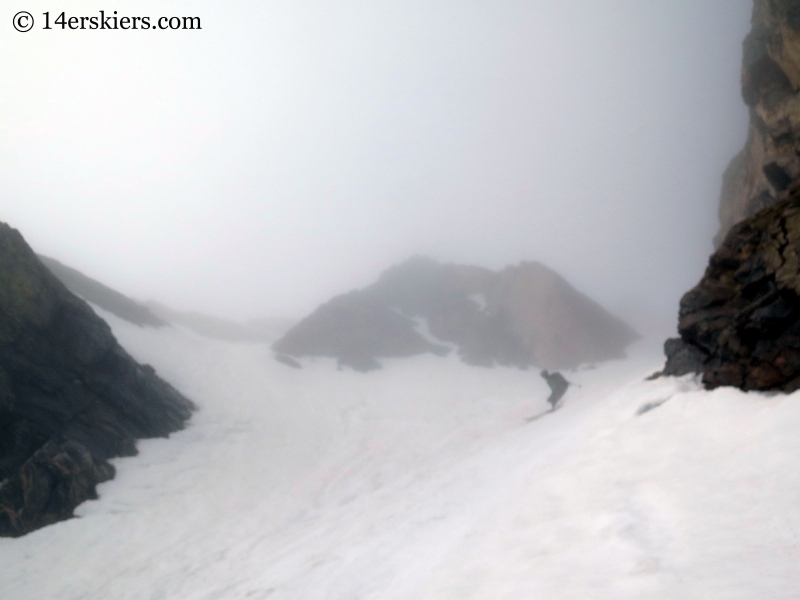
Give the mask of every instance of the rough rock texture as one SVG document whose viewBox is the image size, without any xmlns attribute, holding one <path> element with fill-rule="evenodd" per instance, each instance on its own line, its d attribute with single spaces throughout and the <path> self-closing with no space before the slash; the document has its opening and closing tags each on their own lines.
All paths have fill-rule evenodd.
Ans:
<svg viewBox="0 0 800 600">
<path fill-rule="evenodd" d="M 680 339 L 668 340 L 664 347 L 668 358 L 664 373 L 674 375 L 695 372 L 702 373 L 704 383 L 708 389 L 727 384 L 747 390 L 781 390 L 789 392 L 800 388 L 800 191 L 734 226 L 719 249 L 711 256 L 708 268 L 697 286 L 685 294 L 680 303 L 679 322 Z"/>
<path fill-rule="evenodd" d="M 35 255 L 17 231 L 0 222 L 0 482 L 0 536 L 18 536 L 45 525 L 72 516 L 74 507 L 84 500 L 96 497 L 95 485 L 112 477 L 115 471 L 106 459 L 136 454 L 135 439 L 162 436 L 182 428 L 194 405 L 156 375 L 151 366 L 137 364 L 117 343 L 106 323 L 82 300 L 70 292 Z"/>
<path fill-rule="evenodd" d="M 750 108 L 750 120 L 747 140 L 744 148 L 731 162 L 724 175 L 719 208 L 720 230 L 715 239 L 715 247 L 719 245 L 734 224 L 787 197 L 800 179 L 800 0 L 755 0 L 753 10 L 751 31 L 744 41 L 741 83 L 743 99 Z"/>
<path fill-rule="evenodd" d="M 161 327 L 169 324 L 154 314 L 146 307 L 134 301 L 113 289 L 101 283 L 86 276 L 80 272 L 64 265 L 55 259 L 40 255 L 39 258 L 48 268 L 70 291 L 125 320 L 141 326 Z"/>
<path fill-rule="evenodd" d="M 533 364 L 550 368 L 570 368 L 582 363 L 623 357 L 625 347 L 638 337 L 631 328 L 575 289 L 554 272 L 538 263 L 528 262 L 496 272 L 478 267 L 440 264 L 430 259 L 414 258 L 383 273 L 377 282 L 367 288 L 334 298 L 291 329 L 273 347 L 278 353 L 295 356 L 337 356 L 341 365 L 363 370 L 379 368 L 376 358 L 406 356 L 427 352 L 442 354 L 448 351 L 448 345 L 455 345 L 465 363 L 486 366 L 498 364 L 525 368 Z"/>
</svg>

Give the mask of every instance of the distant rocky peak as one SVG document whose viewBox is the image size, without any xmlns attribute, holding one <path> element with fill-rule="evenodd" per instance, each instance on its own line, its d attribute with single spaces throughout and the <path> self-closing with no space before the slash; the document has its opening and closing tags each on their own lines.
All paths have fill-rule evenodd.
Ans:
<svg viewBox="0 0 800 600">
<path fill-rule="evenodd" d="M 283 362 L 287 356 L 334 356 L 345 366 L 362 365 L 377 368 L 379 358 L 406 356 L 427 352 L 442 354 L 454 346 L 464 362 L 487 367 L 502 365 L 524 368 L 533 365 L 555 368 L 573 367 L 585 362 L 593 362 L 623 357 L 625 347 L 638 337 L 631 328 L 571 286 L 561 277 L 540 263 L 526 262 L 495 272 L 479 266 L 443 264 L 429 258 L 415 257 L 383 272 L 373 285 L 333 298 L 289 330 L 273 347 Z"/>
</svg>

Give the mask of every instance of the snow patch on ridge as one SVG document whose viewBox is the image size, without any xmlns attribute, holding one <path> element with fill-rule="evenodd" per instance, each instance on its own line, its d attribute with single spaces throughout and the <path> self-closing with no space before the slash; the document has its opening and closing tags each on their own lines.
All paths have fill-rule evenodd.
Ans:
<svg viewBox="0 0 800 600">
<path fill-rule="evenodd" d="M 485 298 L 484 294 L 480 293 L 476 293 L 469 296 L 470 300 L 477 305 L 478 309 L 482 312 L 486 312 L 487 304 L 486 298 Z"/>
<path fill-rule="evenodd" d="M 425 317 L 417 316 L 413 317 L 410 317 L 414 324 L 415 331 L 422 337 L 431 344 L 444 347 L 451 351 L 455 351 L 458 349 L 458 345 L 452 342 L 445 341 L 438 338 L 431 333 L 429 326 L 428 321 Z"/>
</svg>

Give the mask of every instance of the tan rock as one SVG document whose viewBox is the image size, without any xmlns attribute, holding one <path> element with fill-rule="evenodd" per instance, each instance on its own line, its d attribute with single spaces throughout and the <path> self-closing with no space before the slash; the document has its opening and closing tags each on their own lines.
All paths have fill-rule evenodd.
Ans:
<svg viewBox="0 0 800 600">
<path fill-rule="evenodd" d="M 800 10 L 795 2 L 787 0 L 755 0 L 751 21 L 752 28 L 744 42 L 741 83 L 743 99 L 751 109 L 747 141 L 742 151 L 733 158 L 724 174 L 719 206 L 720 229 L 714 241 L 717 248 L 734 224 L 787 197 L 800 180 L 800 57 Z"/>
</svg>

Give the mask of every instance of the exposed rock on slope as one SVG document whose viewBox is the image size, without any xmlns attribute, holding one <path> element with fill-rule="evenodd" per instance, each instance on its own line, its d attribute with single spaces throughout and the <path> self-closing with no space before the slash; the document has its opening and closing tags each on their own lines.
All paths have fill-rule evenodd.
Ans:
<svg viewBox="0 0 800 600">
<path fill-rule="evenodd" d="M 549 368 L 569 368 L 585 362 L 600 361 L 624 356 L 624 348 L 638 336 L 631 328 L 575 289 L 553 271 L 536 262 L 523 263 L 496 273 L 484 268 L 458 265 L 442 265 L 430 259 L 415 258 L 385 271 L 376 283 L 364 289 L 333 298 L 291 329 L 273 347 L 279 354 L 296 356 L 335 356 L 344 364 L 362 370 L 380 367 L 375 358 L 405 356 L 427 352 L 444 353 L 449 349 L 441 343 L 457 344 L 459 356 L 469 364 L 491 366 L 496 364 L 526 367 L 533 364 Z"/>
<path fill-rule="evenodd" d="M 82 300 L 74 295 L 42 264 L 17 231 L 0 222 L 0 482 L 0 536 L 17 536 L 72 515 L 76 504 L 96 496 L 95 485 L 112 477 L 115 471 L 106 459 L 136 454 L 135 439 L 162 436 L 182 428 L 194 405 L 156 375 L 152 367 L 137 364 L 117 343 L 106 323 Z"/>
<path fill-rule="evenodd" d="M 48 268 L 70 291 L 125 320 L 141 326 L 161 327 L 168 323 L 153 314 L 147 307 L 135 302 L 122 294 L 89 277 L 74 269 L 66 266 L 54 259 L 39 254 L 39 258 Z"/>
<path fill-rule="evenodd" d="M 712 256 L 704 276 L 697 286 L 684 295 L 680 303 L 679 324 L 680 339 L 668 340 L 664 347 L 668 358 L 664 373 L 678 375 L 690 372 L 702 373 L 704 385 L 709 388 L 730 384 L 746 390 L 781 390 L 789 392 L 800 388 L 800 191 L 734 226 L 722 245 Z"/>
<path fill-rule="evenodd" d="M 357 370 L 366 371 L 381 367 L 374 357 L 407 356 L 432 351 L 438 351 L 438 347 L 425 340 L 414 328 L 413 322 L 376 298 L 355 291 L 334 298 L 299 323 L 274 345 L 274 349 L 281 353 L 298 356 L 310 355 L 334 356 L 339 358 L 340 364 L 352 367 Z M 446 348 L 442 347 L 440 352 L 447 352 Z"/>
<path fill-rule="evenodd" d="M 750 108 L 750 121 L 747 140 L 744 148 L 731 162 L 724 175 L 719 210 L 721 228 L 715 239 L 715 245 L 719 245 L 732 225 L 787 197 L 800 178 L 800 3 L 796 0 L 755 0 L 753 10 L 751 31 L 744 41 L 741 84 L 743 99 Z"/>
<path fill-rule="evenodd" d="M 157 302 L 151 301 L 140 304 L 111 288 L 52 258 L 41 255 L 37 256 L 63 284 L 71 291 L 82 298 L 127 321 L 142 326 L 162 327 L 171 324 L 180 324 L 203 336 L 231 341 L 258 342 L 271 343 L 288 330 L 296 321 L 292 319 L 276 318 L 263 318 L 241 323 L 197 313 L 176 311 Z"/>
</svg>

